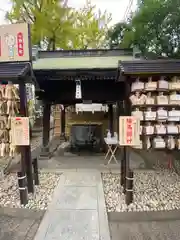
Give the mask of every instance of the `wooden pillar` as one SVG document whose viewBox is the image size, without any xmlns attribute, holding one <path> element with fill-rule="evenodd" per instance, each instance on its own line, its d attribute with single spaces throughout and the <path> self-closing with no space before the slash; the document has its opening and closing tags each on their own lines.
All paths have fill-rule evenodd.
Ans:
<svg viewBox="0 0 180 240">
<path fill-rule="evenodd" d="M 27 182 L 28 192 L 29 192 L 33 193 L 34 191 L 33 179 L 32 168 L 31 149 L 31 146 L 22 146 L 21 149 L 21 173 L 24 177 L 25 173 L 27 178 Z M 28 115 L 27 102 L 26 93 L 26 89 L 24 81 L 19 84 L 20 103 L 20 115 L 23 117 L 27 117 Z"/>
<path fill-rule="evenodd" d="M 66 125 L 66 116 L 65 105 L 61 110 L 60 115 L 61 113 L 61 133 L 60 137 L 61 139 L 66 141 L 65 129 Z"/>
<path fill-rule="evenodd" d="M 113 105 L 111 104 L 109 104 L 108 107 L 109 122 L 109 128 L 112 138 L 114 135 L 114 128 L 113 113 Z"/>
<path fill-rule="evenodd" d="M 44 158 L 48 157 L 49 158 L 50 153 L 49 149 L 50 133 L 50 116 L 51 104 L 47 102 L 44 102 L 43 105 L 44 105 L 43 108 L 43 128 L 42 143 L 42 147 L 40 157 L 46 157 Z"/>
<path fill-rule="evenodd" d="M 129 195 L 128 191 L 133 191 L 130 189 L 129 188 L 127 192 L 126 190 L 128 186 L 129 182 L 129 179 L 131 175 L 130 164 L 130 147 L 126 146 L 125 146 L 124 150 L 125 172 L 125 178 L 124 187 L 124 191 L 126 194 L 126 202 L 128 205 L 130 200 L 131 202 L 133 198 L 133 192 L 132 192 L 130 197 L 129 199 Z M 129 98 L 131 90 L 130 80 L 129 82 L 127 78 L 126 83 L 126 88 L 125 93 L 126 91 L 125 106 L 125 112 L 126 116 L 131 116 L 131 103 Z M 133 176 L 133 171 L 132 174 Z"/>
<path fill-rule="evenodd" d="M 125 176 L 126 169 L 126 165 L 125 158 L 126 160 L 125 153 L 126 155 L 125 148 L 123 147 L 121 147 L 121 165 L 120 174 L 121 172 L 120 179 L 121 184 L 124 188 L 125 182 L 126 174 Z M 119 137 L 119 117 L 121 116 L 125 116 L 124 101 L 118 101 L 117 104 L 117 111 L 116 109 L 117 117 L 117 131 Z"/>
<path fill-rule="evenodd" d="M 132 203 L 133 201 L 133 187 L 134 175 L 133 171 L 129 170 L 126 175 L 127 175 L 126 178 L 126 204 L 128 205 Z"/>
<path fill-rule="evenodd" d="M 118 139 L 119 137 L 119 117 L 123 115 L 122 106 L 123 108 L 122 103 L 122 101 L 117 101 L 116 106 L 116 116 L 117 122 L 116 120 L 117 127 Z"/>
</svg>

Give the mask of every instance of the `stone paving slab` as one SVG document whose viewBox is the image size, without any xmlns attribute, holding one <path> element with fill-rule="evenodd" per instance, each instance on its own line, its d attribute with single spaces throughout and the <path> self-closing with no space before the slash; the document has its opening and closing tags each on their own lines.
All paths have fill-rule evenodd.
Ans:
<svg viewBox="0 0 180 240">
<path fill-rule="evenodd" d="M 53 213 L 53 219 L 51 219 L 51 223 L 48 228 L 45 236 L 44 240 L 84 240 L 84 239 L 91 240 L 99 240 L 99 229 L 98 218 L 98 214 L 96 210 L 79 210 L 75 211 L 69 210 L 55 210 L 51 213 Z"/>
<path fill-rule="evenodd" d="M 110 235 L 108 222 L 107 215 L 104 198 L 103 188 L 102 183 L 101 176 L 100 172 L 94 171 L 96 172 L 80 172 L 64 172 L 61 176 L 59 183 L 54 193 L 53 199 L 43 219 L 39 228 L 36 236 L 34 240 L 79 240 L 110 240 Z"/>
<path fill-rule="evenodd" d="M 60 199 L 57 199 L 57 202 L 55 203 L 56 209 L 90 209 L 92 210 L 97 209 L 97 196 L 96 187 L 65 187 Z"/>
<path fill-rule="evenodd" d="M 63 174 L 64 179 L 63 182 L 64 180 L 64 185 L 69 186 L 96 186 L 97 182 L 97 178 L 96 174 L 93 173 L 95 172 L 82 172 L 78 174 L 77 172 L 67 172 Z"/>
</svg>

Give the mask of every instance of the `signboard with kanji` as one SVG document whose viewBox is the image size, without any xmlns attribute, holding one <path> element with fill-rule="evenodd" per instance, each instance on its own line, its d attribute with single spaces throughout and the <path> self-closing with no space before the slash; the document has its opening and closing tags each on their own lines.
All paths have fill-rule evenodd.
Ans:
<svg viewBox="0 0 180 240">
<path fill-rule="evenodd" d="M 17 23 L 19 24 L 0 25 L 0 62 L 13 62 L 30 61 L 30 39 L 29 28 L 28 24 L 24 23 Z"/>
<path fill-rule="evenodd" d="M 26 84 L 26 93 L 27 101 L 33 100 L 33 93 L 32 84 Z"/>
<path fill-rule="evenodd" d="M 124 146 L 138 146 L 140 143 L 140 119 L 135 117 L 129 116 L 121 116 L 123 117 L 119 117 L 119 145 Z"/>
<path fill-rule="evenodd" d="M 13 145 L 20 146 L 26 146 L 30 145 L 29 127 L 29 118 L 27 117 L 12 117 L 11 120 L 11 127 L 12 137 L 11 141 Z"/>
</svg>

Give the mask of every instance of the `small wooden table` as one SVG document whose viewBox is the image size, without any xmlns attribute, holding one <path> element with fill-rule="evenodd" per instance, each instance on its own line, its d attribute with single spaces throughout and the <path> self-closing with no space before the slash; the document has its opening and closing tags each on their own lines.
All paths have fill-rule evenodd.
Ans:
<svg viewBox="0 0 180 240">
<path fill-rule="evenodd" d="M 107 164 L 111 164 L 110 163 L 113 159 L 117 165 L 118 163 L 118 162 L 116 158 L 116 152 L 118 148 L 118 140 L 115 138 L 104 138 L 104 140 L 107 146 L 108 146 L 108 150 L 105 156 L 105 161 L 109 156 L 109 159 L 107 163 Z"/>
</svg>

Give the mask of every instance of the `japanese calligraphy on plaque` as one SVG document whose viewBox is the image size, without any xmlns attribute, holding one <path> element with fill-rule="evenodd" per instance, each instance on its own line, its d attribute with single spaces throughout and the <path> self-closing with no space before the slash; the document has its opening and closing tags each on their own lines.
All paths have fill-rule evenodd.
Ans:
<svg viewBox="0 0 180 240">
<path fill-rule="evenodd" d="M 119 118 L 119 145 L 124 146 L 138 146 L 140 142 L 140 119 L 135 117 L 129 116 L 124 116 Z"/>
<path fill-rule="evenodd" d="M 29 127 L 29 118 L 27 117 L 13 117 L 12 119 L 11 117 L 11 121 L 12 137 L 12 144 L 18 146 L 25 146 L 30 145 Z"/>
</svg>

